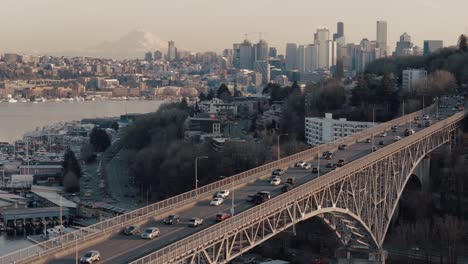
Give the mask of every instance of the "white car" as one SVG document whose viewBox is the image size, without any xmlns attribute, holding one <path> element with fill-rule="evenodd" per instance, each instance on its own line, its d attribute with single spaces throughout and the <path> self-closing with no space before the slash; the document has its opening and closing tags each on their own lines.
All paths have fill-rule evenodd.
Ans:
<svg viewBox="0 0 468 264">
<path fill-rule="evenodd" d="M 211 206 L 218 206 L 222 204 L 223 204 L 224 200 L 223 198 L 218 197 L 213 199 L 212 199 L 210 203 Z"/>
<path fill-rule="evenodd" d="M 380 134 L 380 137 L 385 137 L 388 135 L 386 134 L 388 133 L 384 132 Z"/>
<path fill-rule="evenodd" d="M 306 170 L 310 170 L 312 167 L 310 163 L 306 163 L 301 167 Z"/>
<path fill-rule="evenodd" d="M 189 220 L 189 224 L 187 224 L 191 227 L 195 227 L 199 226 L 203 224 L 203 219 L 199 218 L 192 218 Z"/>
<path fill-rule="evenodd" d="M 80 258 L 80 263 L 93 263 L 95 261 L 99 261 L 100 259 L 100 255 L 99 251 L 93 250 L 88 252 Z"/>
<path fill-rule="evenodd" d="M 400 136 L 395 136 L 394 139 L 394 141 L 398 141 L 402 139 Z"/>
<path fill-rule="evenodd" d="M 295 167 L 303 167 L 305 163 L 304 161 L 300 161 L 296 163 L 295 162 Z"/>
<path fill-rule="evenodd" d="M 141 233 L 141 238 L 146 239 L 152 239 L 160 235 L 160 230 L 156 227 L 150 227 L 146 229 L 145 230 L 145 231 Z"/>
<path fill-rule="evenodd" d="M 424 115 L 423 118 L 424 120 L 428 120 L 429 119 L 429 115 Z"/>
<path fill-rule="evenodd" d="M 270 184 L 274 186 L 277 186 L 281 184 L 281 179 L 279 178 L 274 178 L 270 180 Z"/>
<path fill-rule="evenodd" d="M 223 198 L 223 199 L 228 197 L 230 195 L 230 191 L 228 190 L 222 190 L 220 191 L 215 194 L 215 197 Z"/>
</svg>

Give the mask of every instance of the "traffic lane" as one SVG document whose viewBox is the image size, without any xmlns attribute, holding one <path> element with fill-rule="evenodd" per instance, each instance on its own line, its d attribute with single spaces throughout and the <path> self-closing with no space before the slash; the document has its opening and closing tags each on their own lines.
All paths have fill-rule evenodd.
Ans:
<svg viewBox="0 0 468 264">
<path fill-rule="evenodd" d="M 172 230 L 160 223 L 149 223 L 141 227 L 143 228 L 150 226 L 160 226 L 162 235 L 161 237 L 153 241 L 147 241 L 134 237 L 130 238 L 119 235 L 110 238 L 117 243 L 106 243 L 106 246 L 101 249 L 104 260 L 106 256 L 114 263 L 124 263 L 140 256 L 148 249 L 152 252 L 174 240 L 178 240 L 193 233 L 198 232 L 199 228 L 195 229 L 187 228 L 181 224 L 177 225 L 179 227 Z M 281 193 L 279 186 L 272 186 L 268 184 L 268 181 L 263 179 L 236 190 L 237 195 L 235 201 L 236 211 L 240 212 L 253 206 L 254 205 L 245 201 L 246 197 L 261 190 L 270 191 L 274 198 Z M 230 209 L 229 198 L 225 204 L 217 207 L 206 207 L 210 200 L 205 200 L 200 202 L 189 210 L 180 213 L 189 218 L 194 216 L 204 218 L 206 227 L 214 224 L 214 220 L 211 224 L 207 219 L 211 216 L 214 219 L 214 215 L 220 212 L 226 212 Z M 357 143 L 349 146 L 348 150 L 340 151 L 337 152 L 337 158 L 343 158 L 348 160 L 348 162 L 356 159 L 368 154 L 371 148 L 371 144 L 367 143 Z M 302 169 L 289 169 L 284 177 L 295 175 L 298 185 L 317 177 L 309 172 Z M 384 140 L 391 144 L 391 135 L 394 133 L 388 133 L 389 135 Z M 124 245 L 116 256 L 115 252 L 122 244 Z M 168 236 L 172 236 L 171 240 L 163 239 Z M 88 249 L 98 249 L 95 246 Z M 137 252 L 132 255 L 132 251 Z M 321 168 L 327 164 L 321 165 Z M 398 134 L 403 132 L 395 132 Z M 310 158 L 315 160 L 315 157 Z M 110 250 L 108 253 L 106 249 Z M 58 263 L 64 263 L 63 261 Z M 128 241 L 132 242 L 126 243 Z"/>
</svg>

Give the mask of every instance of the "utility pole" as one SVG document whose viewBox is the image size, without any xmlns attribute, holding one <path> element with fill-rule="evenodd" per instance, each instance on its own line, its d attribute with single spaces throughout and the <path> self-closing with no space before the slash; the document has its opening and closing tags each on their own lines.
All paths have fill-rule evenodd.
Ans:
<svg viewBox="0 0 468 264">
<path fill-rule="evenodd" d="M 195 187 L 196 197 L 198 197 L 198 177 L 197 173 L 198 161 L 200 159 L 206 159 L 209 157 L 205 156 L 200 156 L 195 158 Z"/>
</svg>

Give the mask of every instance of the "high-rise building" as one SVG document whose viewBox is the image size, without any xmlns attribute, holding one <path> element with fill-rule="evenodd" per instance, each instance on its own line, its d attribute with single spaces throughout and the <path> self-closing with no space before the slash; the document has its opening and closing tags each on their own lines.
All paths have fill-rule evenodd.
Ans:
<svg viewBox="0 0 468 264">
<path fill-rule="evenodd" d="M 265 40 L 261 40 L 256 44 L 254 46 L 254 61 L 268 61 L 269 57 L 269 53 L 268 44 Z"/>
<path fill-rule="evenodd" d="M 426 55 L 430 54 L 442 48 L 443 48 L 443 41 L 441 40 L 424 40 L 424 50 L 423 54 Z"/>
<path fill-rule="evenodd" d="M 337 41 L 339 38 L 344 37 L 344 23 L 342 22 L 338 22 L 337 25 L 337 31 L 333 36 L 333 40 L 336 41 Z"/>
<path fill-rule="evenodd" d="M 317 64 L 318 68 L 329 68 L 335 64 L 336 60 L 336 41 L 330 40 L 329 35 L 329 28 L 319 28 L 315 34 L 315 38 L 314 42 L 317 47 Z"/>
<path fill-rule="evenodd" d="M 286 46 L 286 59 L 285 57 L 286 63 L 286 70 L 292 70 L 297 69 L 296 65 L 297 51 L 297 44 L 293 43 L 287 43 Z"/>
<path fill-rule="evenodd" d="M 238 68 L 240 68 L 240 44 L 233 44 L 232 55 L 232 61 L 233 67 Z"/>
<path fill-rule="evenodd" d="M 154 53 L 153 59 L 156 60 L 161 60 L 163 56 L 162 52 L 158 50 L 157 49 Z"/>
<path fill-rule="evenodd" d="M 274 47 L 270 47 L 269 50 L 269 57 L 272 58 L 276 58 L 277 56 L 277 49 Z"/>
<path fill-rule="evenodd" d="M 379 48 L 380 52 L 381 53 L 379 57 L 383 57 L 387 56 L 387 22 L 385 21 L 377 21 L 377 31 L 376 36 L 377 48 Z"/>
<path fill-rule="evenodd" d="M 247 40 L 244 40 L 244 42 L 240 44 L 239 49 L 239 68 L 242 69 L 248 69 L 253 70 L 254 53 L 252 44 Z"/>
<path fill-rule="evenodd" d="M 315 71 L 318 67 L 317 62 L 317 55 L 318 51 L 317 49 L 317 45 L 313 44 L 308 44 L 310 45 L 307 45 L 305 53 L 305 72 L 311 72 Z"/>
<path fill-rule="evenodd" d="M 168 48 L 167 59 L 170 61 L 172 61 L 176 59 L 177 57 L 177 48 L 175 46 L 175 42 L 173 41 L 169 41 L 168 44 Z"/>
<path fill-rule="evenodd" d="M 305 54 L 306 46 L 304 45 L 299 45 L 297 51 L 296 64 L 296 68 L 300 73 L 304 73 L 305 71 Z"/>
<path fill-rule="evenodd" d="M 256 61 L 254 66 L 254 70 L 262 75 L 262 83 L 265 84 L 269 83 L 270 79 L 270 66 L 268 62 L 269 61 Z"/>
<path fill-rule="evenodd" d="M 152 61 L 153 60 L 153 56 L 152 52 L 148 52 L 146 53 L 145 54 L 145 61 Z"/>
<path fill-rule="evenodd" d="M 413 44 L 411 41 L 411 36 L 405 32 L 400 37 L 400 42 L 399 40 L 396 45 L 395 52 L 392 54 L 395 56 L 404 56 L 413 55 Z"/>
</svg>

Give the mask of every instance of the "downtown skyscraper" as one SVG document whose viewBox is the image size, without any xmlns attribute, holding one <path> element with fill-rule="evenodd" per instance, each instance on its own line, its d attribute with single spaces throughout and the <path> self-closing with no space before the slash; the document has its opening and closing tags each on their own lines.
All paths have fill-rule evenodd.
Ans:
<svg viewBox="0 0 468 264">
<path fill-rule="evenodd" d="M 377 21 L 377 26 L 376 39 L 377 47 L 380 51 L 379 57 L 386 57 L 387 55 L 387 44 L 388 46 L 387 39 L 387 22 L 385 21 Z"/>
</svg>

